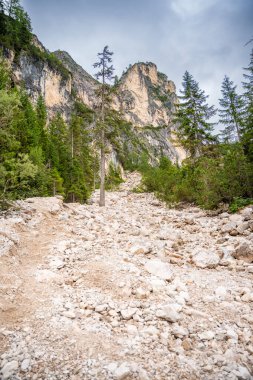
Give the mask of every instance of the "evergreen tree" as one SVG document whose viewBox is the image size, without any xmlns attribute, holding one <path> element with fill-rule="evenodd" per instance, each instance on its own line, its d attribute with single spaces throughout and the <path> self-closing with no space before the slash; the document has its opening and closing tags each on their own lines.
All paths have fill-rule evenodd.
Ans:
<svg viewBox="0 0 253 380">
<path fill-rule="evenodd" d="M 225 125 L 225 128 L 221 135 L 226 142 L 236 140 L 241 141 L 241 137 L 243 121 L 244 106 L 244 102 L 241 96 L 236 93 L 236 87 L 233 83 L 229 78 L 230 77 L 225 76 L 223 81 L 222 86 L 221 92 L 223 97 L 219 101 L 220 107 L 219 112 L 220 122 Z"/>
<path fill-rule="evenodd" d="M 250 161 L 253 162 L 253 48 L 250 57 L 250 63 L 248 67 L 244 69 L 245 71 L 244 76 L 245 82 L 243 82 L 243 86 L 245 91 L 244 93 L 244 97 L 246 104 L 245 110 L 246 112 L 245 119 L 245 123 L 243 132 L 242 141 L 244 146 L 245 152 Z"/>
<path fill-rule="evenodd" d="M 31 23 L 30 19 L 28 15 L 24 10 L 20 3 L 20 0 L 10 0 L 2 3 L 1 7 L 0 28 L 0 32 L 2 43 L 9 48 L 13 49 L 17 54 L 22 50 L 26 50 L 30 45 L 32 37 L 32 30 Z"/>
<path fill-rule="evenodd" d="M 177 132 L 176 134 L 179 142 L 186 150 L 191 157 L 196 157 L 200 155 L 204 146 L 216 140 L 211 133 L 213 130 L 213 124 L 207 121 L 215 115 L 216 111 L 213 106 L 209 107 L 206 101 L 208 97 L 203 90 L 200 90 L 198 84 L 189 73 L 187 70 L 183 77 L 183 83 L 182 81 L 183 90 L 179 91 L 183 95 L 179 97 L 181 100 L 177 107 L 177 111 L 175 115 L 175 120 L 178 124 Z"/>
<path fill-rule="evenodd" d="M 102 52 L 97 54 L 99 59 L 93 66 L 100 69 L 96 74 L 96 78 L 102 80 L 102 85 L 99 92 L 100 102 L 99 118 L 100 131 L 101 135 L 100 140 L 100 151 L 101 155 L 100 170 L 100 199 L 99 206 L 105 206 L 105 120 L 106 108 L 110 102 L 110 88 L 106 82 L 108 80 L 112 80 L 114 70 L 113 65 L 111 65 L 113 52 L 110 52 L 108 46 L 105 46 Z"/>
<path fill-rule="evenodd" d="M 0 0 L 0 13 L 4 13 L 5 7 L 4 0 Z"/>
</svg>

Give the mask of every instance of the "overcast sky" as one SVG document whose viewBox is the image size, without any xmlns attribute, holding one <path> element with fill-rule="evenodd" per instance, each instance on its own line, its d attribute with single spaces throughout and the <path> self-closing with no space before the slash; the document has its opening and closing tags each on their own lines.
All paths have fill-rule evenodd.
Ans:
<svg viewBox="0 0 253 380">
<path fill-rule="evenodd" d="M 113 61 L 116 70 L 116 74 L 120 76 L 123 70 L 130 64 L 140 61 L 150 61 L 156 63 L 158 70 L 167 74 L 168 78 L 174 81 L 179 90 L 184 72 L 188 70 L 210 97 L 210 103 L 217 106 L 220 95 L 220 87 L 225 73 L 237 84 L 239 90 L 242 79 L 242 67 L 248 66 L 250 53 L 253 44 L 245 45 L 253 36 L 253 0 L 76 0 L 22 0 L 23 5 L 31 17 L 34 32 L 51 52 L 58 49 L 65 50 L 89 73 L 94 74 L 93 64 L 97 58 L 97 54 L 106 44 L 114 52 Z"/>
</svg>

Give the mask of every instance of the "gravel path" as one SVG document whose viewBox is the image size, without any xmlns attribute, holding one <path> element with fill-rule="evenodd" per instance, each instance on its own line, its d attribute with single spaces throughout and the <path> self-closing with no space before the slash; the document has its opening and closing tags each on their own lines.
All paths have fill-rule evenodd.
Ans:
<svg viewBox="0 0 253 380">
<path fill-rule="evenodd" d="M 248 380 L 253 379 L 253 290 L 252 286 L 253 270 L 253 211 L 250 207 L 235 215 L 222 214 L 217 216 L 209 216 L 199 208 L 189 207 L 182 210 L 168 209 L 151 194 L 136 194 L 131 191 L 140 181 L 138 174 L 130 174 L 118 192 L 108 192 L 106 208 L 98 208 L 98 193 L 95 193 L 90 205 L 63 204 L 61 198 L 34 198 L 17 202 L 20 209 L 1 217 L 0 222 L 0 379 L 66 380 L 93 379 L 188 380 Z"/>
</svg>

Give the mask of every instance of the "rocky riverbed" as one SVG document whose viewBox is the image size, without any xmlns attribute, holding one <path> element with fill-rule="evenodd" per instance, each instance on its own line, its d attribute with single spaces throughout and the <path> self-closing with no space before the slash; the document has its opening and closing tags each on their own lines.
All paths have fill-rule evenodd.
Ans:
<svg viewBox="0 0 253 380">
<path fill-rule="evenodd" d="M 131 191 L 139 181 L 139 174 L 130 174 L 118 192 L 107 193 L 107 203 L 105 209 L 98 206 L 98 193 L 95 193 L 90 205 L 64 204 L 60 198 L 33 198 L 17 202 L 18 209 L 0 217 L 0 378 L 4 380 L 32 379 L 37 380 L 77 380 L 81 379 L 116 380 L 132 379 L 147 380 L 196 380 L 253 380 L 253 207 L 248 207 L 233 216 L 227 213 L 211 216 L 198 208 L 190 207 L 180 210 L 168 209 L 151 194 L 136 194 Z"/>
</svg>

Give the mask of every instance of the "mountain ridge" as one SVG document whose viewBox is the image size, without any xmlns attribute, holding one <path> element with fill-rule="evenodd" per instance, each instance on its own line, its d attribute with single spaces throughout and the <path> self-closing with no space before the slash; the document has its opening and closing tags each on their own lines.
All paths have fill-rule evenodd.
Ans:
<svg viewBox="0 0 253 380">
<path fill-rule="evenodd" d="M 176 129 L 172 119 L 175 106 L 178 102 L 175 85 L 166 75 L 159 72 L 156 65 L 151 62 L 138 62 L 130 66 L 117 83 L 117 93 L 113 96 L 112 108 L 120 113 L 121 117 L 134 126 L 144 128 L 141 132 L 142 136 L 146 141 L 147 148 L 154 152 L 154 158 L 159 151 L 159 156 L 164 155 L 168 157 L 174 162 L 181 162 L 185 157 L 184 151 L 173 144 L 173 135 Z M 40 95 L 44 98 L 50 120 L 58 113 L 67 121 L 70 117 L 76 100 L 79 100 L 93 110 L 96 103 L 96 92 L 100 83 L 95 79 L 74 60 L 68 52 L 60 50 L 50 53 L 35 35 L 32 42 L 36 48 L 57 60 L 61 65 L 52 66 L 51 62 L 28 54 L 22 51 L 17 60 L 10 50 L 6 55 L 12 67 L 12 75 L 15 84 L 23 85 L 35 105 Z"/>
</svg>

